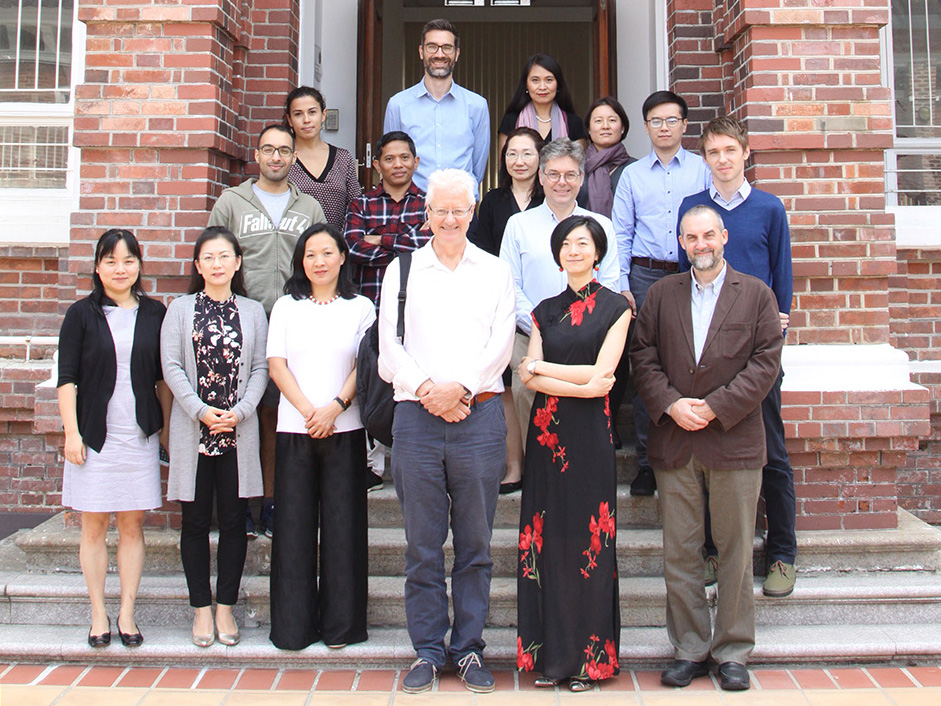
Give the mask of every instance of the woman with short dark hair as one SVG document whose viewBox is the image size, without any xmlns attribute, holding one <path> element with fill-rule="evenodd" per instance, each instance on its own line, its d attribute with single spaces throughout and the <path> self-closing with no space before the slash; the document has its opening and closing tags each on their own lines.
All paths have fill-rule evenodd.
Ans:
<svg viewBox="0 0 941 706">
<path fill-rule="evenodd" d="M 57 395 L 65 436 L 62 504 L 81 513 L 80 559 L 91 602 L 91 626 L 87 640 L 93 648 L 110 645 L 111 627 L 105 604 L 105 579 L 108 567 L 106 536 L 111 513 L 115 512 L 119 538 L 117 561 L 121 583 L 121 607 L 115 623 L 123 645 L 134 648 L 144 642 L 133 613 L 144 561 L 143 520 L 146 511 L 162 506 L 159 463 L 160 436 L 165 441 L 170 398 L 162 379 L 160 359 L 160 328 L 166 311 L 163 304 L 146 296 L 141 285 L 142 258 L 140 246 L 131 231 L 111 228 L 99 238 L 95 249 L 92 293 L 69 307 L 59 334 Z"/>
<path fill-rule="evenodd" d="M 267 322 L 263 305 L 246 297 L 242 268 L 242 250 L 236 237 L 223 226 L 207 227 L 195 241 L 189 295 L 175 299 L 170 305 L 161 331 L 161 354 L 166 382 L 174 396 L 170 420 L 170 464 L 167 498 L 181 502 L 182 516 L 180 550 L 191 605 L 195 610 L 192 640 L 198 647 L 210 647 L 217 637 L 225 645 L 236 645 L 241 637 L 232 610 L 237 600 L 248 545 L 244 525 L 248 498 L 262 495 L 257 408 L 267 384 L 266 336 Z M 215 503 L 219 534 L 217 555 L 216 612 L 213 619 L 210 580 L 210 527 Z"/>
<path fill-rule="evenodd" d="M 270 375 L 282 392 L 278 413 L 275 471 L 275 521 L 270 580 L 271 640 L 278 648 L 300 650 L 321 639 L 328 647 L 337 648 L 366 640 L 367 561 L 366 438 L 355 397 L 356 354 L 362 338 L 377 316 L 371 300 L 356 294 L 351 282 L 348 246 L 339 231 L 324 222 L 310 226 L 299 238 L 293 256 L 293 271 L 271 313 L 267 347 Z"/>
<path fill-rule="evenodd" d="M 560 222 L 551 235 L 551 249 L 556 263 L 567 272 L 568 286 L 561 294 L 542 301 L 532 312 L 533 326 L 527 355 L 518 369 L 523 383 L 536 391 L 527 440 L 520 521 L 518 579 L 518 669 L 542 673 L 535 681 L 536 687 L 552 687 L 568 679 L 570 691 L 587 691 L 596 681 L 617 675 L 620 626 L 615 517 L 617 506 L 616 464 L 607 394 L 614 383 L 613 372 L 624 347 L 631 315 L 627 299 L 599 285 L 593 273 L 606 252 L 607 241 L 602 227 L 592 217 L 572 216 Z"/>
<path fill-rule="evenodd" d="M 614 196 L 623 168 L 636 160 L 628 154 L 623 143 L 629 129 L 629 120 L 621 104 L 610 95 L 597 100 L 589 107 L 585 120 L 590 142 L 585 154 L 585 180 L 579 196 L 579 205 L 593 212 L 611 217 Z"/>
</svg>

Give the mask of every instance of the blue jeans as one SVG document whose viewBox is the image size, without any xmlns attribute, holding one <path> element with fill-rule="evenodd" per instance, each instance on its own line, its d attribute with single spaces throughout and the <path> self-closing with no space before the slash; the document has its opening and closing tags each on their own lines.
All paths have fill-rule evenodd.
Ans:
<svg viewBox="0 0 941 706">
<path fill-rule="evenodd" d="M 417 656 L 442 669 L 448 652 L 455 663 L 469 652 L 481 653 L 485 646 L 482 634 L 488 614 L 492 565 L 490 546 L 494 516 L 506 460 L 506 423 L 501 398 L 496 396 L 472 408 L 471 414 L 462 422 L 448 423 L 426 411 L 418 402 L 401 402 L 396 406 L 393 425 L 392 478 L 403 512 L 407 544 L 405 599 L 408 632 Z M 455 556 L 451 576 L 454 622 L 450 626 L 443 548 L 448 535 L 449 515 Z M 449 626 L 452 630 L 448 651 L 444 642 Z"/>
<path fill-rule="evenodd" d="M 635 444 L 638 467 L 649 467 L 649 462 L 647 454 L 647 444 L 650 422 L 649 414 L 639 394 L 635 393 L 633 401 L 633 410 L 635 437 Z M 645 267 L 632 263 L 629 275 L 630 288 L 635 300 L 636 311 L 639 313 L 649 289 L 654 283 L 667 276 L 674 273 Z M 630 336 L 625 349 L 630 350 Z M 633 324 L 630 330 L 631 335 L 633 332 Z"/>
</svg>

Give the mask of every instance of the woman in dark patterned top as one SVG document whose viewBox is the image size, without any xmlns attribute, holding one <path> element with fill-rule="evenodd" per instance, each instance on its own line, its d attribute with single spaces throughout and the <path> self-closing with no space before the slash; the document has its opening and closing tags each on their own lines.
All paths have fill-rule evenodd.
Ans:
<svg viewBox="0 0 941 706">
<path fill-rule="evenodd" d="M 242 253 L 236 237 L 224 227 L 216 226 L 205 229 L 195 244 L 190 294 L 171 302 L 161 333 L 161 358 L 166 382 L 174 396 L 170 421 L 170 468 L 167 499 L 180 501 L 182 509 L 181 556 L 189 591 L 190 603 L 196 610 L 192 639 L 200 648 L 212 645 L 217 631 L 221 643 L 234 646 L 239 640 L 239 631 L 231 610 L 237 599 L 248 541 L 243 527 L 248 498 L 262 495 L 258 427 L 255 411 L 267 384 L 267 361 L 265 355 L 267 323 L 263 305 L 246 297 L 241 267 Z M 209 531 L 215 499 L 219 531 L 215 626 L 211 607 Z"/>
<path fill-rule="evenodd" d="M 288 93 L 285 105 L 284 123 L 294 132 L 296 159 L 289 172 L 289 179 L 301 192 L 311 195 L 320 203 L 330 224 L 342 232 L 349 204 L 363 192 L 357 178 L 355 161 L 347 150 L 326 143 L 321 136 L 325 105 L 323 95 L 313 87 L 301 86 Z"/>
</svg>

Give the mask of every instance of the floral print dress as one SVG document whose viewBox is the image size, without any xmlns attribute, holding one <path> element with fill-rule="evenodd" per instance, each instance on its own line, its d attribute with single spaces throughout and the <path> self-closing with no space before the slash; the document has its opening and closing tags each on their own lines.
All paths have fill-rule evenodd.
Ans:
<svg viewBox="0 0 941 706">
<path fill-rule="evenodd" d="M 518 577 L 518 668 L 522 671 L 536 671 L 551 679 L 575 678 L 597 680 L 617 675 L 620 623 L 616 551 L 616 467 L 608 397 L 588 399 L 551 396 L 538 392 L 533 405 L 526 450 L 520 525 Z M 532 313 L 543 340 L 543 358 L 550 362 L 573 365 L 593 365 L 609 330 L 628 308 L 626 299 L 593 281 L 576 293 L 570 287 L 559 295 L 541 302 Z"/>
</svg>

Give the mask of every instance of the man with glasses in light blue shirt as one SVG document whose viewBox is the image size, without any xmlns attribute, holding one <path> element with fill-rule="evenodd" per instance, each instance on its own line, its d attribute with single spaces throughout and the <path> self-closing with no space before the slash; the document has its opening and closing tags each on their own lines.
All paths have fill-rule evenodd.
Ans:
<svg viewBox="0 0 941 706">
<path fill-rule="evenodd" d="M 597 220 L 607 235 L 608 251 L 599 264 L 596 278 L 600 284 L 618 292 L 620 275 L 617 242 L 612 222 L 606 217 L 577 206 L 576 198 L 584 180 L 584 151 L 580 144 L 564 137 L 548 143 L 540 152 L 539 178 L 545 192 L 545 200 L 542 205 L 514 215 L 508 220 L 501 245 L 500 258 L 510 265 L 515 283 L 517 331 L 510 368 L 516 370 L 527 351 L 532 324 L 531 312 L 544 299 L 558 295 L 567 287 L 567 276 L 555 263 L 550 246 L 550 236 L 557 225 L 571 215 L 589 216 Z M 518 375 L 513 375 L 513 396 L 523 435 L 523 444 L 525 448 L 529 417 L 535 392 L 523 385 Z"/>
<path fill-rule="evenodd" d="M 684 197 L 700 192 L 710 183 L 710 172 L 702 157 L 682 149 L 681 142 L 687 128 L 688 106 L 684 99 L 671 91 L 657 91 L 647 98 L 642 107 L 645 128 L 653 148 L 649 155 L 624 168 L 614 199 L 612 218 L 617 236 L 620 265 L 620 291 L 631 301 L 635 316 L 643 304 L 648 289 L 653 283 L 678 270 L 678 253 L 677 214 Z M 656 489 L 656 482 L 647 457 L 647 437 L 650 421 L 641 397 L 635 395 L 633 405 L 638 473 L 631 485 L 631 495 L 651 496 Z M 612 412 L 616 419 L 616 402 L 621 399 L 626 378 L 619 366 L 619 382 L 612 391 Z"/>
<path fill-rule="evenodd" d="M 415 143 L 420 160 L 413 177 L 414 182 L 422 191 L 427 190 L 428 177 L 433 171 L 449 168 L 461 169 L 473 174 L 478 186 L 484 177 L 490 146 L 490 122 L 487 101 L 481 96 L 460 86 L 453 81 L 452 74 L 460 53 L 458 36 L 452 23 L 444 19 L 434 19 L 424 25 L 419 51 L 424 67 L 424 77 L 419 83 L 394 95 L 387 104 L 384 121 L 384 132 L 405 131 Z"/>
</svg>

